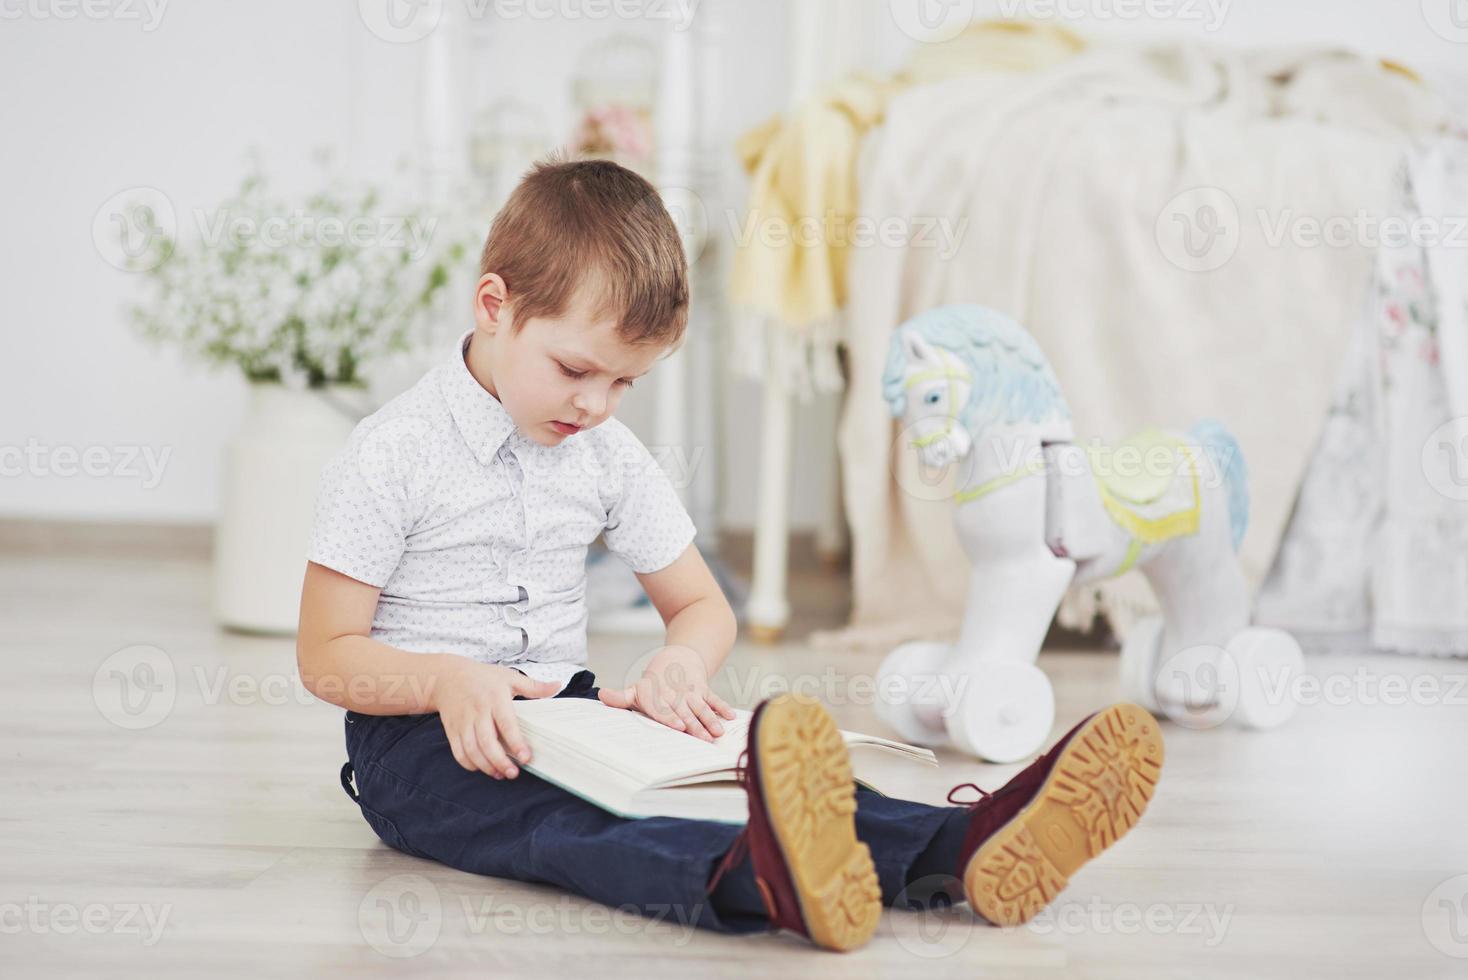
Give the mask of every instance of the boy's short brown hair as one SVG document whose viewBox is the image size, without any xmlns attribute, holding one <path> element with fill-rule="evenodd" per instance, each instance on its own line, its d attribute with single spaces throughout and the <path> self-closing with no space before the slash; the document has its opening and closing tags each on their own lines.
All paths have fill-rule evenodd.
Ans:
<svg viewBox="0 0 1468 980">
<path fill-rule="evenodd" d="M 600 290 L 602 299 L 598 314 L 616 316 L 619 334 L 629 343 L 646 343 L 672 347 L 680 343 L 687 325 L 689 298 L 687 262 L 678 230 L 654 186 L 632 171 L 606 159 L 569 161 L 553 157 L 532 166 L 495 218 L 481 255 L 480 274 L 497 273 L 505 282 L 514 311 L 513 330 L 533 317 L 563 316 L 582 285 Z"/>
</svg>

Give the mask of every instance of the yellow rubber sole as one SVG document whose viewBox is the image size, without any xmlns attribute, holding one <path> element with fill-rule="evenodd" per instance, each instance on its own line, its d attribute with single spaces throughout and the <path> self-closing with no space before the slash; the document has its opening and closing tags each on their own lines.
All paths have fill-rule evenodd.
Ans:
<svg viewBox="0 0 1468 980">
<path fill-rule="evenodd" d="M 1003 927 L 1028 922 L 1056 897 L 1079 868 L 1125 835 L 1141 816 L 1154 793 L 1164 758 L 1163 740 L 1157 720 L 1143 708 L 1125 702 L 1103 710 L 1083 726 L 1066 745 L 1034 799 L 979 847 L 964 870 L 963 885 L 972 909 L 987 920 Z"/>
<path fill-rule="evenodd" d="M 793 695 L 781 695 L 763 708 L 756 734 L 761 794 L 775 835 L 781 848 L 811 941 L 824 948 L 841 951 L 862 947 L 875 932 L 881 913 L 881 891 L 868 847 L 856 838 L 854 815 L 856 810 L 855 790 L 848 751 L 831 717 L 817 701 Z"/>
</svg>

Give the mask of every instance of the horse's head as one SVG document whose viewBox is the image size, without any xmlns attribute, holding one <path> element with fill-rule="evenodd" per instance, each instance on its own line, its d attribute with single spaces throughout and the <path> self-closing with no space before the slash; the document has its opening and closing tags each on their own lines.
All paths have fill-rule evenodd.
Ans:
<svg viewBox="0 0 1468 980">
<path fill-rule="evenodd" d="M 959 419 L 969 401 L 973 384 L 972 374 L 957 354 L 929 343 L 915 332 L 903 332 L 898 335 L 906 365 L 901 377 L 902 407 L 892 407 L 926 466 L 940 468 L 965 457 L 972 449 L 973 437 Z"/>
<path fill-rule="evenodd" d="M 891 414 L 898 419 L 927 466 L 940 467 L 965 457 L 992 426 L 1039 426 L 1039 437 L 1070 438 L 1069 413 L 1050 365 L 1032 337 L 1013 320 L 976 304 L 939 308 L 910 319 L 893 334 L 882 384 Z"/>
</svg>

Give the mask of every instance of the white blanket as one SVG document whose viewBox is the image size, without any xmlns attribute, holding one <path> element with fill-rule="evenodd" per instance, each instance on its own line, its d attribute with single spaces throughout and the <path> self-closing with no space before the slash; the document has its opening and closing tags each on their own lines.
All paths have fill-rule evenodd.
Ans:
<svg viewBox="0 0 1468 980">
<path fill-rule="evenodd" d="M 1380 250 L 1374 287 L 1356 321 L 1353 345 L 1275 565 L 1259 599 L 1260 620 L 1293 630 L 1309 648 L 1468 656 L 1468 140 L 1443 140 L 1414 155 L 1398 174 L 1396 213 L 1408 233 Z"/>
<path fill-rule="evenodd" d="M 885 646 L 910 637 L 953 637 L 960 619 L 969 570 L 951 527 L 951 503 L 901 493 L 892 468 L 914 466 L 911 452 L 895 445 L 879 383 L 890 334 L 907 317 L 938 304 L 975 301 L 1011 314 L 1031 329 L 1051 358 L 1074 413 L 1079 437 L 1115 440 L 1150 424 L 1184 429 L 1205 415 L 1222 419 L 1242 442 L 1252 476 L 1253 522 L 1241 551 L 1246 573 L 1257 584 L 1270 562 L 1329 398 L 1332 380 L 1372 268 L 1373 250 L 1365 240 L 1310 247 L 1308 220 L 1386 214 L 1395 169 L 1409 140 L 1444 128 L 1446 112 L 1437 98 L 1400 72 L 1336 51 L 1246 53 L 1224 48 L 1173 45 L 1096 50 L 1036 75 L 981 75 L 911 90 L 898 98 L 863 149 L 860 211 L 872 222 L 948 223 L 930 247 L 884 245 L 882 236 L 851 254 L 847 336 L 851 382 L 838 435 L 853 542 L 854 610 L 850 628 L 815 638 L 821 645 Z M 1104 610 L 1119 629 L 1154 602 L 1136 572 L 1067 597 L 1061 623 L 1083 627 Z"/>
</svg>

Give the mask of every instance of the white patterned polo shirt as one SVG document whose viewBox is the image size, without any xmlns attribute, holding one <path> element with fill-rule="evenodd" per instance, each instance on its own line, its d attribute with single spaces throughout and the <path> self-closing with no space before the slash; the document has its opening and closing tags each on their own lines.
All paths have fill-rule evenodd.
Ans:
<svg viewBox="0 0 1468 980">
<path fill-rule="evenodd" d="M 460 339 L 451 358 L 357 425 L 346 446 L 322 471 L 308 560 L 381 589 L 370 636 L 387 644 L 413 652 L 460 654 L 485 663 L 511 665 L 535 679 L 565 682 L 586 665 L 586 554 L 597 536 L 637 573 L 653 572 L 673 563 L 695 538 L 695 528 L 665 472 L 636 436 L 615 417 L 547 448 L 522 435 L 501 403 L 472 377 L 463 358 L 472 330 Z"/>
</svg>

